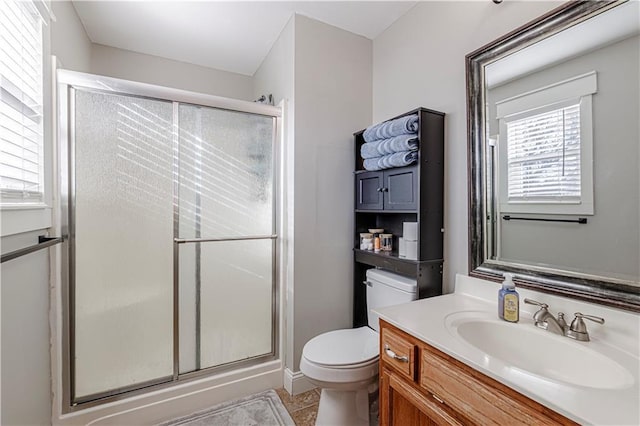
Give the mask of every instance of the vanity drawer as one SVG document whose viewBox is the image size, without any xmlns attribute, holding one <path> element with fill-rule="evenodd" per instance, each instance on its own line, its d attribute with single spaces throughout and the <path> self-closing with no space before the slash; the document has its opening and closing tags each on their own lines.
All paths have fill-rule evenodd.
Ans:
<svg viewBox="0 0 640 426">
<path fill-rule="evenodd" d="M 484 425 L 491 424 L 517 424 L 534 425 L 575 424 L 571 421 L 494 380 L 476 371 L 454 359 L 429 346 L 423 346 L 421 352 L 421 360 L 419 385 L 425 389 L 441 398 L 445 404 L 467 417 L 471 422 Z"/>
<path fill-rule="evenodd" d="M 389 366 L 410 380 L 415 382 L 416 376 L 416 360 L 417 346 L 393 330 L 388 328 L 381 328 L 381 347 L 380 360 L 387 366 Z"/>
</svg>

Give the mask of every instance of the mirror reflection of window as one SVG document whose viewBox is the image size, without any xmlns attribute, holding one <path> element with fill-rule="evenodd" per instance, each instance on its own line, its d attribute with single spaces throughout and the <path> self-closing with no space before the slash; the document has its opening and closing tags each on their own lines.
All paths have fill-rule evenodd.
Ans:
<svg viewBox="0 0 640 426">
<path fill-rule="evenodd" d="M 560 202 L 564 200 L 580 200 L 581 191 L 580 178 L 580 113 L 579 102 L 566 107 L 557 107 L 548 112 L 532 114 L 506 123 L 507 131 L 507 195 L 509 200 L 524 202 L 539 201 Z"/>
<path fill-rule="evenodd" d="M 592 122 L 592 95 L 597 91 L 596 72 L 579 76 L 497 102 L 497 117 L 499 121 L 497 183 L 499 199 L 500 213 L 561 214 L 593 214 L 593 168 L 591 160 L 593 151 Z"/>
</svg>

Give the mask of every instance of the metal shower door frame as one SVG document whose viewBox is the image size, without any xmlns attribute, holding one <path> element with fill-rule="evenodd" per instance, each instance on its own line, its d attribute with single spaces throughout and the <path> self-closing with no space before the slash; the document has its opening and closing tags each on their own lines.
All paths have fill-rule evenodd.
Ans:
<svg viewBox="0 0 640 426">
<path fill-rule="evenodd" d="M 280 143 L 282 128 L 282 112 L 280 107 L 226 98 L 131 81 L 65 70 L 57 70 L 59 124 L 58 131 L 60 151 L 59 155 L 61 226 L 63 237 L 61 266 L 62 370 L 62 413 L 68 413 L 122 399 L 221 372 L 263 363 L 279 357 L 280 276 L 279 265 L 281 244 L 278 238 L 280 186 Z M 75 94 L 77 90 L 169 102 L 173 103 L 173 164 L 172 168 L 173 192 L 173 372 L 170 376 L 75 399 L 74 390 L 75 374 L 73 361 L 75 346 L 75 207 Z M 180 238 L 179 233 L 179 132 L 178 111 L 180 103 L 259 115 L 273 118 L 272 158 L 272 233 L 264 235 L 210 238 Z M 179 293 L 179 248 L 181 244 L 272 239 L 272 333 L 271 352 L 250 358 L 180 374 Z"/>
</svg>

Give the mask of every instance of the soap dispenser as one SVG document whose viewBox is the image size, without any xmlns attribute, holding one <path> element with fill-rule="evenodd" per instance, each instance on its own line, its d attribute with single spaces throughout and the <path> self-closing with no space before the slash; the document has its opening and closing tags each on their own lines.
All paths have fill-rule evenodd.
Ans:
<svg viewBox="0 0 640 426">
<path fill-rule="evenodd" d="M 515 289 L 515 286 L 513 282 L 513 274 L 509 273 L 504 273 L 504 279 L 501 290 L 499 292 L 498 309 L 500 318 L 506 321 L 513 322 L 519 322 L 519 295 Z"/>
</svg>

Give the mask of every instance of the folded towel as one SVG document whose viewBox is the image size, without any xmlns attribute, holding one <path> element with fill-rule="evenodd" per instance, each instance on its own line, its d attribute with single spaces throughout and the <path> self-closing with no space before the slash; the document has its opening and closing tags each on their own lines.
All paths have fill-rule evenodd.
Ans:
<svg viewBox="0 0 640 426">
<path fill-rule="evenodd" d="M 369 127 L 363 133 L 363 137 L 367 143 L 380 139 L 385 139 L 404 134 L 416 133 L 418 129 L 418 114 L 415 115 L 407 116 L 377 124 Z"/>
<path fill-rule="evenodd" d="M 368 142 L 362 145 L 360 150 L 361 156 L 364 159 L 379 157 L 397 152 L 408 151 L 414 151 L 418 150 L 418 139 L 416 133 L 396 136 L 388 139 L 377 140 L 372 142 Z"/>
<path fill-rule="evenodd" d="M 417 161 L 418 157 L 418 151 L 405 151 L 403 152 L 398 152 L 380 157 L 372 158 L 364 160 L 364 167 L 366 170 L 373 171 L 397 167 L 402 167 L 407 166 Z"/>
</svg>

